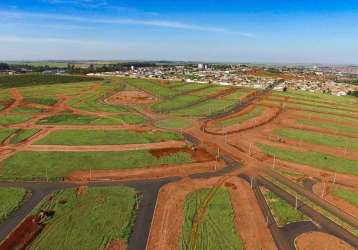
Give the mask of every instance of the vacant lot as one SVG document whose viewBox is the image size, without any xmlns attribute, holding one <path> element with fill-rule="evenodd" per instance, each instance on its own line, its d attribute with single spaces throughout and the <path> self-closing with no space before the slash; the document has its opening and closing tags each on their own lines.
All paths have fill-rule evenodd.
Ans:
<svg viewBox="0 0 358 250">
<path fill-rule="evenodd" d="M 126 187 L 103 187 L 101 188 L 88 188 L 81 194 L 72 189 L 58 192 L 54 194 L 51 202 L 44 201 L 37 211 L 44 210 L 51 210 L 55 212 L 52 218 L 48 219 L 43 230 L 29 247 L 29 249 L 43 250 L 52 249 L 86 249 L 90 250 L 105 249 L 113 240 L 120 240 L 127 245 L 135 220 L 136 212 L 139 202 L 140 195 L 134 189 Z"/>
<path fill-rule="evenodd" d="M 341 125 L 336 123 L 324 122 L 312 120 L 298 120 L 297 123 L 301 125 L 305 125 L 315 127 L 332 130 L 332 131 L 350 134 L 354 135 L 358 135 L 358 125 L 357 127 L 353 127 Z"/>
<path fill-rule="evenodd" d="M 171 112 L 171 114 L 181 116 L 185 116 L 202 117 L 221 113 L 233 106 L 236 102 L 235 100 L 224 100 L 213 99 L 206 101 L 191 107 L 181 109 Z"/>
<path fill-rule="evenodd" d="M 358 207 L 358 192 L 355 192 L 351 190 L 339 187 L 334 187 L 332 191 L 331 190 L 332 195 L 337 197 L 343 199 L 348 202 L 354 206 Z"/>
<path fill-rule="evenodd" d="M 106 117 L 99 117 L 86 115 L 80 115 L 68 113 L 62 113 L 56 115 L 44 118 L 39 121 L 38 124 L 42 124 L 65 125 L 113 125 L 136 124 L 141 124 L 145 121 L 143 117 L 135 114 L 124 114 L 114 115 Z"/>
<path fill-rule="evenodd" d="M 356 161 L 343 158 L 327 154 L 317 152 L 307 151 L 300 152 L 298 151 L 294 151 L 262 144 L 258 144 L 258 147 L 265 153 L 271 156 L 275 156 L 280 159 L 291 162 L 299 164 L 307 165 L 325 170 L 341 173 L 347 174 L 358 175 L 358 170 Z"/>
<path fill-rule="evenodd" d="M 184 119 L 177 118 L 173 118 L 171 119 L 167 119 L 161 120 L 155 123 L 156 126 L 160 128 L 169 129 L 187 128 L 191 126 L 192 125 L 191 121 Z"/>
<path fill-rule="evenodd" d="M 0 190 L 0 222 L 7 218 L 21 203 L 24 198 L 26 193 L 26 189 L 16 188 L 5 188 L 1 187 Z"/>
<path fill-rule="evenodd" d="M 137 88 L 147 92 L 153 95 L 153 96 L 162 97 L 168 97 L 173 96 L 180 93 L 181 92 L 172 89 L 167 86 L 163 85 L 160 84 L 160 83 L 153 80 L 137 79 L 131 79 L 127 78 L 123 80 L 133 86 Z"/>
<path fill-rule="evenodd" d="M 274 134 L 286 138 L 299 141 L 300 140 L 310 143 L 322 145 L 326 146 L 353 149 L 358 149 L 358 140 L 347 137 L 328 135 L 322 133 L 312 132 L 297 129 L 285 128 L 275 129 Z"/>
<path fill-rule="evenodd" d="M 9 125 L 21 123 L 29 120 L 34 116 L 30 114 L 2 114 L 0 117 L 0 125 Z"/>
<path fill-rule="evenodd" d="M 123 169 L 140 168 L 170 164 L 179 164 L 192 162 L 192 158 L 190 154 L 185 152 L 179 152 L 159 157 L 154 156 L 147 150 L 141 151 L 104 152 L 19 152 L 4 161 L 0 162 L 0 179 L 15 179 L 32 180 L 59 179 L 67 176 L 72 172 L 78 170 L 90 170 Z"/>
<path fill-rule="evenodd" d="M 184 223 L 182 228 L 182 232 L 180 244 L 180 249 L 206 249 L 210 250 L 223 249 L 244 249 L 244 244 L 235 228 L 234 213 L 227 189 L 219 188 L 207 205 L 207 207 L 203 207 L 208 198 L 211 189 L 201 189 L 190 194 L 186 198 L 184 206 Z M 193 224 L 198 222 L 197 231 L 193 231 Z M 204 213 L 201 217 L 198 213 Z M 200 217 L 201 220 L 195 219 Z"/>
<path fill-rule="evenodd" d="M 266 201 L 271 210 L 271 211 L 274 216 L 276 221 L 279 226 L 283 226 L 290 223 L 295 222 L 306 220 L 308 219 L 305 215 L 298 210 L 297 210 L 289 204 L 284 200 L 274 193 L 270 191 L 265 190 L 263 193 Z"/>
<path fill-rule="evenodd" d="M 153 143 L 171 140 L 182 140 L 183 137 L 173 132 L 138 132 L 125 130 L 113 131 L 94 130 L 90 131 L 72 130 L 66 130 L 62 131 L 56 131 L 52 132 L 44 138 L 35 143 L 41 145 L 106 145 L 134 144 L 138 144 Z"/>
<path fill-rule="evenodd" d="M 219 121 L 216 125 L 219 127 L 224 126 L 222 127 L 230 126 L 236 124 L 241 123 L 254 118 L 262 114 L 265 109 L 266 108 L 260 107 L 255 107 L 254 109 L 247 113 L 243 115 L 236 116 L 225 120 Z"/>
</svg>

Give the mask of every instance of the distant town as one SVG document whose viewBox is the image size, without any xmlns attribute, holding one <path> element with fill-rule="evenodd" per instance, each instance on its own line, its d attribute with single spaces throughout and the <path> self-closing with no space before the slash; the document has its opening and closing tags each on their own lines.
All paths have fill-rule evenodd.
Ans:
<svg viewBox="0 0 358 250">
<path fill-rule="evenodd" d="M 105 62 L 101 61 L 57 62 L 49 61 L 51 62 L 8 62 L 0 63 L 0 73 L 5 74 L 19 74 L 35 72 L 46 74 L 78 74 L 92 76 L 107 76 L 162 79 L 164 81 L 169 80 L 204 83 L 223 85 L 231 85 L 252 88 L 264 88 L 275 83 L 276 85 L 275 90 L 284 91 L 290 89 L 329 94 L 338 96 L 351 95 L 357 95 L 358 89 L 358 66 L 297 65 L 273 65 L 243 64 L 217 64 L 174 62 Z"/>
</svg>

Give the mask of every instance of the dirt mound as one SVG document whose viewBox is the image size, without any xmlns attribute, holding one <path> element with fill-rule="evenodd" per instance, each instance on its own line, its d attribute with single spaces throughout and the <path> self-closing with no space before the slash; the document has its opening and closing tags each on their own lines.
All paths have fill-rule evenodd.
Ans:
<svg viewBox="0 0 358 250">
<path fill-rule="evenodd" d="M 297 250 L 309 250 L 313 249 L 318 250 L 338 250 L 336 249 L 345 250 L 351 250 L 355 249 L 345 242 L 331 235 L 319 232 L 312 232 L 310 233 L 306 233 L 298 237 L 295 241 L 296 246 Z"/>
<path fill-rule="evenodd" d="M 137 91 L 122 91 L 110 97 L 106 100 L 107 103 L 114 104 L 146 104 L 155 102 L 156 98 L 152 96 L 145 92 Z"/>
</svg>

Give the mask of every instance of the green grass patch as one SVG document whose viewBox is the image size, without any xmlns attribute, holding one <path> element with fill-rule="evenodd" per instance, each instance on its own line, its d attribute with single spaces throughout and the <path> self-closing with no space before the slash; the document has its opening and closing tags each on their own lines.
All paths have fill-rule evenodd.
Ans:
<svg viewBox="0 0 358 250">
<path fill-rule="evenodd" d="M 34 116 L 30 114 L 5 114 L 0 116 L 0 125 L 8 125 L 21 123 L 29 120 Z"/>
<path fill-rule="evenodd" d="M 57 99 L 55 98 L 39 98 L 33 97 L 29 97 L 24 99 L 26 100 L 24 101 L 36 104 L 48 106 L 52 106 L 56 104 L 57 103 Z"/>
<path fill-rule="evenodd" d="M 225 111 L 226 110 L 231 108 L 236 102 L 235 100 L 226 100 L 212 99 L 198 104 L 191 107 L 180 109 L 169 113 L 171 114 L 181 116 L 206 117 L 205 116 L 211 115 L 218 114 Z"/>
<path fill-rule="evenodd" d="M 191 83 L 188 83 L 184 84 L 172 87 L 171 89 L 180 92 L 185 92 L 199 90 L 208 87 L 208 84 Z"/>
<path fill-rule="evenodd" d="M 92 131 L 86 130 L 65 130 L 61 131 L 54 131 L 52 132 L 44 138 L 36 142 L 37 145 L 68 145 L 72 146 L 83 145 L 110 145 L 133 144 L 139 144 L 154 143 L 172 140 L 183 140 L 182 136 L 176 133 L 172 132 L 140 132 L 124 130 L 113 131 L 93 130 Z"/>
<path fill-rule="evenodd" d="M 15 132 L 15 129 L 4 128 L 0 128 L 0 144 L 4 143 L 5 140 Z"/>
<path fill-rule="evenodd" d="M 101 80 L 101 78 L 91 77 L 78 76 L 60 75 L 54 75 L 32 74 L 21 74 L 23 75 L 4 76 L 0 76 L 0 88 L 10 88 L 26 86 L 30 86 L 48 84 L 66 83 L 85 82 L 93 81 L 97 80 Z"/>
<path fill-rule="evenodd" d="M 297 115 L 298 114 L 308 116 L 316 116 L 322 118 L 333 119 L 337 119 L 335 120 L 340 121 L 353 122 L 358 123 L 358 117 L 357 119 L 348 117 L 334 115 L 332 114 L 328 114 L 305 111 L 298 111 Z"/>
<path fill-rule="evenodd" d="M 4 161 L 0 162 L 0 179 L 38 180 L 45 180 L 47 177 L 52 180 L 56 180 L 69 175 L 72 172 L 78 170 L 91 170 L 122 169 L 141 168 L 169 164 L 178 164 L 191 163 L 192 159 L 191 154 L 184 152 L 179 152 L 158 158 L 154 156 L 147 150 L 139 151 L 105 152 L 27 152 L 25 151 L 17 153 Z"/>
<path fill-rule="evenodd" d="M 19 130 L 19 131 L 15 133 L 15 135 L 11 138 L 10 143 L 15 144 L 22 142 L 31 137 L 40 131 L 40 129 L 29 129 L 25 130 Z"/>
<path fill-rule="evenodd" d="M 162 113 L 166 113 L 174 109 L 179 109 L 188 105 L 190 105 L 199 101 L 200 101 L 201 98 L 196 96 L 186 95 L 184 96 L 177 96 L 173 98 L 165 100 L 155 104 L 151 107 L 153 111 Z"/>
<path fill-rule="evenodd" d="M 268 205 L 279 227 L 280 226 L 284 226 L 290 223 L 308 220 L 308 216 L 307 218 L 303 213 L 298 210 L 297 210 L 284 200 L 281 198 L 276 194 L 270 191 L 264 191 L 263 194 Z"/>
<path fill-rule="evenodd" d="M 192 95 L 205 97 L 211 95 L 215 94 L 220 91 L 222 91 L 228 89 L 228 87 L 219 86 L 213 85 L 209 85 L 209 87 L 193 92 Z"/>
<path fill-rule="evenodd" d="M 142 116 L 134 114 L 123 114 L 106 117 L 87 116 L 68 113 L 62 113 L 56 115 L 44 118 L 39 121 L 38 120 L 38 124 L 42 124 L 65 125 L 117 125 L 132 124 L 132 125 L 144 123 L 145 119 Z"/>
<path fill-rule="evenodd" d="M 169 129 L 173 129 L 188 128 L 192 126 L 192 122 L 188 120 L 184 119 L 177 118 L 173 118 L 171 119 L 159 120 L 159 121 L 155 123 L 155 126 L 160 128 Z"/>
<path fill-rule="evenodd" d="M 221 188 L 217 190 L 208 206 L 203 219 L 198 228 L 198 236 L 195 242 L 196 244 L 196 249 L 216 250 L 217 249 L 244 249 L 244 244 L 239 234 L 236 230 L 234 212 L 227 189 Z M 190 238 L 194 219 L 199 209 L 203 204 L 211 189 L 201 189 L 187 195 L 184 205 L 184 223 L 182 227 L 182 232 L 180 240 L 180 249 L 185 250 L 190 249 Z"/>
<path fill-rule="evenodd" d="M 342 199 L 346 201 L 356 207 L 358 207 L 358 192 L 352 191 L 351 190 L 339 187 L 334 187 L 331 193 L 332 193 L 332 195 Z"/>
<path fill-rule="evenodd" d="M 0 222 L 6 219 L 11 213 L 17 209 L 23 200 L 25 196 L 26 192 L 26 190 L 21 188 L 6 188 L 0 187 Z"/>
<path fill-rule="evenodd" d="M 130 85 L 131 85 L 137 88 L 145 91 L 155 96 L 160 97 L 168 97 L 173 96 L 180 93 L 181 92 L 172 89 L 167 86 L 163 85 L 162 86 L 159 82 L 152 80 L 140 79 L 124 78 L 123 80 Z"/>
<path fill-rule="evenodd" d="M 345 137 L 338 136 L 328 135 L 322 133 L 306 131 L 297 129 L 285 128 L 279 128 L 274 131 L 274 134 L 282 137 L 294 140 L 301 140 L 305 142 L 322 145 L 332 147 L 336 147 L 354 149 L 358 149 L 358 140 L 356 139 Z"/>
<path fill-rule="evenodd" d="M 11 110 L 12 113 L 39 113 L 43 111 L 44 110 L 36 108 L 22 107 L 18 107 L 16 108 Z"/>
<path fill-rule="evenodd" d="M 132 231 L 140 199 L 140 195 L 132 188 L 121 186 L 123 187 L 106 187 L 88 188 L 84 194 L 78 195 L 76 190 L 72 189 L 56 192 L 51 200 L 46 199 L 39 208 L 37 212 L 41 210 L 50 210 L 55 211 L 54 215 L 46 221 L 46 225 L 43 230 L 30 245 L 28 249 L 44 250 L 51 249 L 86 249 L 90 250 L 105 249 L 114 240 L 120 240 L 127 244 Z"/>
<path fill-rule="evenodd" d="M 264 112 L 265 108 L 259 106 L 257 107 L 256 107 L 251 111 L 243 115 L 238 116 L 230 118 L 225 120 L 219 121 L 216 125 L 217 127 L 221 127 L 221 126 L 225 127 L 244 122 L 254 118 L 260 115 Z"/>
<path fill-rule="evenodd" d="M 354 127 L 346 126 L 334 123 L 317 121 L 313 120 L 298 120 L 297 123 L 301 125 L 305 125 L 315 127 L 326 129 L 334 130 L 335 131 L 345 133 L 350 133 L 356 135 L 358 135 L 358 127 Z"/>
<path fill-rule="evenodd" d="M 97 117 L 93 116 L 85 116 L 73 114 L 61 113 L 63 114 L 59 114 L 44 118 L 39 121 L 38 120 L 38 124 L 47 124 L 66 125 L 85 125 L 89 124 L 97 119 Z"/>
<path fill-rule="evenodd" d="M 344 158 L 322 153 L 309 151 L 310 152 L 304 152 L 294 151 L 262 144 L 258 144 L 258 147 L 265 153 L 271 156 L 275 156 L 280 159 L 290 162 L 312 166 L 320 169 L 327 170 L 339 173 L 358 175 L 358 168 L 357 161 L 346 159 Z"/>
</svg>

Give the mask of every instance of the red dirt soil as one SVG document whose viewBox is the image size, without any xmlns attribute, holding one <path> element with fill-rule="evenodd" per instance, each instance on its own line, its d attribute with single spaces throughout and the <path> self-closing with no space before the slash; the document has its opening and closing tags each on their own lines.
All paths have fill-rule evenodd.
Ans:
<svg viewBox="0 0 358 250">
<path fill-rule="evenodd" d="M 309 232 L 311 233 L 306 233 L 296 238 L 295 243 L 297 250 L 350 250 L 354 250 L 354 248 L 345 242 L 331 235 L 319 232 Z"/>
<path fill-rule="evenodd" d="M 101 181 L 106 180 L 110 181 L 119 180 L 123 181 L 138 180 L 153 179 L 157 179 L 175 176 L 185 177 L 193 174 L 209 172 L 213 172 L 221 169 L 225 167 L 225 165 L 223 162 L 212 161 L 208 162 L 171 165 L 166 165 L 156 166 L 138 169 L 129 169 L 107 170 L 81 171 L 76 171 L 69 175 L 66 179 L 68 181 L 80 182 L 97 181 Z"/>
<path fill-rule="evenodd" d="M 154 103 L 156 100 L 156 98 L 152 96 L 145 92 L 139 91 L 121 91 L 114 95 L 113 95 L 105 100 L 105 102 L 112 104 L 145 104 Z"/>
<path fill-rule="evenodd" d="M 127 248 L 127 247 L 123 241 L 119 240 L 115 240 L 113 241 L 107 246 L 106 250 L 126 250 Z"/>
<path fill-rule="evenodd" d="M 43 226 L 38 225 L 35 221 L 35 217 L 33 216 L 29 216 L 14 230 L 9 236 L 0 246 L 0 250 L 19 249 L 23 249 L 39 234 L 43 227 Z"/>
<path fill-rule="evenodd" d="M 195 180 L 185 179 L 179 182 L 169 184 L 160 189 L 158 198 L 151 228 L 147 246 L 148 250 L 154 249 L 156 250 L 179 249 L 179 243 L 183 221 L 184 221 L 183 208 L 186 195 L 198 189 L 205 188 L 211 188 L 221 182 L 224 177 L 215 177 L 215 178 Z M 265 225 L 265 221 L 257 204 L 254 195 L 245 183 L 237 177 L 230 177 L 226 182 L 225 186 L 230 186 L 230 195 L 235 211 L 235 225 L 244 242 L 247 249 L 253 249 L 257 246 L 262 249 L 275 249 L 275 245 L 269 230 Z M 255 223 L 251 222 L 254 217 Z M 157 232 L 161 232 L 159 235 Z"/>
<path fill-rule="evenodd" d="M 154 143 L 142 144 L 136 144 L 114 145 L 104 145 L 82 146 L 76 146 L 54 145 L 29 145 L 21 149 L 23 151 L 35 151 L 42 152 L 40 151 L 48 152 L 50 151 L 59 152 L 115 152 L 135 150 L 145 150 L 152 149 L 155 151 L 173 148 L 184 147 L 187 143 L 180 141 L 167 141 L 165 142 Z"/>
</svg>

